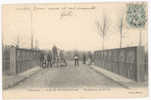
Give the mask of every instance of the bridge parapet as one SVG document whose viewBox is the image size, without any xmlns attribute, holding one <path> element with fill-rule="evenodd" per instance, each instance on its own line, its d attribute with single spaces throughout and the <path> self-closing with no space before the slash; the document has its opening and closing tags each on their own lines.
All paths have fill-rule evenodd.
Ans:
<svg viewBox="0 0 151 100">
<path fill-rule="evenodd" d="M 5 73 L 6 69 L 8 74 L 14 74 L 12 75 L 17 74 L 23 72 L 34 67 L 39 65 L 40 63 L 40 59 L 39 61 L 40 56 L 40 52 L 42 51 L 38 50 L 35 50 L 22 48 L 10 47 L 11 48 L 7 48 L 7 51 L 9 53 L 5 53 L 6 51 L 6 50 L 3 50 L 3 70 Z M 7 59 L 5 59 L 6 57 L 7 55 Z"/>
<path fill-rule="evenodd" d="M 101 51 L 95 51 L 94 56 L 95 60 L 95 64 L 98 66 L 110 71 L 119 75 L 121 75 L 128 78 L 138 82 L 140 81 L 144 81 L 145 79 L 146 68 L 145 63 L 145 54 L 144 47 L 128 47 L 126 48 L 112 49 Z"/>
</svg>

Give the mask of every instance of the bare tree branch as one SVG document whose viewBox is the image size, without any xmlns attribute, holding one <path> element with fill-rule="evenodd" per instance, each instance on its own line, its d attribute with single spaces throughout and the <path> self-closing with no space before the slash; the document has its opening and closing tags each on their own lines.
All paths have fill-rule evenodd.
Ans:
<svg viewBox="0 0 151 100">
<path fill-rule="evenodd" d="M 96 24 L 98 31 L 99 34 L 102 38 L 103 39 L 102 48 L 104 51 L 104 39 L 106 35 L 106 32 L 109 27 L 108 26 L 107 18 L 108 17 L 104 16 L 101 24 L 97 19 Z"/>
<path fill-rule="evenodd" d="M 99 36 L 105 37 L 106 33 L 106 30 L 109 28 L 107 22 L 108 24 L 107 19 L 104 15 L 102 23 L 102 25 L 97 19 L 96 23 L 96 27 L 97 25 L 98 33 L 101 35 Z"/>
<path fill-rule="evenodd" d="M 97 19 L 96 24 L 99 35 L 103 36 L 102 35 L 101 33 L 103 32 L 102 27 L 100 24 L 100 23 Z"/>
</svg>

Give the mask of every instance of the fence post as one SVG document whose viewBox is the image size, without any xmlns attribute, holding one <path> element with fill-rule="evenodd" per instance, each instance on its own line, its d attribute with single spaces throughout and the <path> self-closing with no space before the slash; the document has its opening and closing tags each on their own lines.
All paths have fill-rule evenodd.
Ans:
<svg viewBox="0 0 151 100">
<path fill-rule="evenodd" d="M 145 80 L 145 76 L 144 78 L 145 72 L 145 65 L 144 67 L 145 56 L 144 47 L 142 46 L 138 46 L 137 49 L 137 56 L 136 54 L 137 58 L 137 62 L 136 60 L 137 66 L 137 76 L 136 74 L 137 78 L 136 76 L 137 80 L 136 78 L 137 82 L 141 82 Z"/>
<path fill-rule="evenodd" d="M 11 47 L 10 50 L 10 74 L 15 75 L 16 73 L 16 47 Z"/>
</svg>

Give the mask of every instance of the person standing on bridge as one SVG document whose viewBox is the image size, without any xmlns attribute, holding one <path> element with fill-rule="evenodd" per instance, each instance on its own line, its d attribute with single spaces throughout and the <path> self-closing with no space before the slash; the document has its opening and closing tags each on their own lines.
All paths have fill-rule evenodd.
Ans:
<svg viewBox="0 0 151 100">
<path fill-rule="evenodd" d="M 44 55 L 45 54 L 41 53 L 40 58 L 40 67 L 43 68 Z"/>
<path fill-rule="evenodd" d="M 47 69 L 49 66 L 52 67 L 52 56 L 51 51 L 47 56 Z"/>
<path fill-rule="evenodd" d="M 86 64 L 86 56 L 87 55 L 83 54 L 83 64 Z"/>
<path fill-rule="evenodd" d="M 75 55 L 74 58 L 74 66 L 79 66 L 79 59 L 78 55 Z"/>
</svg>

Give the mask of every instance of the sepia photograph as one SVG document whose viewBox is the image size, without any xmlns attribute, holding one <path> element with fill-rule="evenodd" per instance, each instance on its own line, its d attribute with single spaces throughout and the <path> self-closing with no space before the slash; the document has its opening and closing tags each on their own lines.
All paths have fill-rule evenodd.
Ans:
<svg viewBox="0 0 151 100">
<path fill-rule="evenodd" d="M 7 100 L 12 99 L 39 98 L 102 98 L 110 98 L 114 97 L 121 98 L 121 97 L 126 98 L 134 97 L 132 98 L 147 97 L 148 95 L 148 2 L 98 2 L 94 3 L 37 3 L 3 4 L 2 7 L 2 86 L 3 98 Z"/>
</svg>

